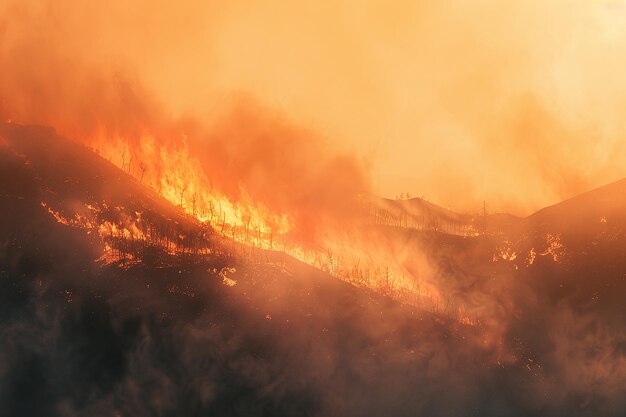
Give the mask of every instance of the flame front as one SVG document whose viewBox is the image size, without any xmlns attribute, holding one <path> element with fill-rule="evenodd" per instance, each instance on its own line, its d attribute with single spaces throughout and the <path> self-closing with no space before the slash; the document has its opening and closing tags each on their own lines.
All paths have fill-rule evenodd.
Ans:
<svg viewBox="0 0 626 417">
<path fill-rule="evenodd" d="M 285 235 L 291 228 L 290 218 L 285 214 L 278 215 L 271 212 L 261 204 L 252 202 L 249 198 L 242 201 L 232 201 L 211 185 L 198 160 L 190 156 L 184 136 L 180 142 L 169 146 L 159 144 L 151 135 L 142 136 L 137 143 L 131 146 L 129 141 L 119 137 L 113 139 L 105 137 L 101 133 L 91 142 L 93 147 L 103 156 L 169 201 L 200 221 L 208 223 L 223 234 L 238 241 L 273 250 L 276 244 L 274 237 Z"/>
<path fill-rule="evenodd" d="M 240 188 L 240 198 L 236 201 L 226 196 L 207 176 L 199 160 L 192 155 L 187 145 L 188 138 L 182 133 L 179 139 L 166 144 L 150 135 L 143 135 L 137 140 L 129 140 L 119 136 L 108 137 L 103 130 L 88 141 L 97 152 L 189 215 L 210 226 L 218 233 L 239 243 L 257 248 L 280 251 L 354 285 L 369 288 L 395 297 L 409 303 L 438 305 L 440 296 L 436 288 L 423 280 L 416 271 L 410 271 L 393 251 L 368 240 L 360 228 L 341 230 L 327 226 L 312 240 L 303 240 L 298 234 L 297 217 L 287 212 L 275 213 L 261 202 L 254 201 L 244 188 Z M 324 219 L 320 219 L 320 223 L 325 225 Z M 101 225 L 99 229 L 110 227 Z"/>
</svg>

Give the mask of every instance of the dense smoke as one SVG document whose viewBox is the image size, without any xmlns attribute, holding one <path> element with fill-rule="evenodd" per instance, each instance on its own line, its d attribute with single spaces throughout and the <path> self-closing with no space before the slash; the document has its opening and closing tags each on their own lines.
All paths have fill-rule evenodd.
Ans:
<svg viewBox="0 0 626 417">
<path fill-rule="evenodd" d="M 163 162 L 198 162 L 185 168 L 203 173 L 209 191 L 287 217 L 301 241 L 319 243 L 329 230 L 348 228 L 363 215 L 364 200 L 375 190 L 389 195 L 407 191 L 471 212 L 487 199 L 490 211 L 505 209 L 525 213 L 624 175 L 626 149 L 620 112 L 625 98 L 623 5 L 619 2 L 526 2 L 515 5 L 494 3 L 328 2 L 303 7 L 273 0 L 256 6 L 240 2 L 134 3 L 115 0 L 102 5 L 83 1 L 4 1 L 0 8 L 0 111 L 2 121 L 51 126 L 63 135 L 97 149 L 120 149 L 112 162 L 161 193 L 162 180 L 175 175 Z M 354 230 L 327 241 L 326 271 L 398 279 L 406 276 L 418 297 L 411 310 L 366 290 L 356 289 L 300 264 L 289 275 L 279 268 L 237 265 L 243 278 L 230 294 L 214 275 L 181 269 L 96 269 L 84 236 L 56 225 L 37 200 L 43 196 L 22 194 L 46 179 L 17 164 L 2 166 L 3 210 L 0 246 L 0 391 L 13 393 L 0 397 L 0 409 L 10 414 L 106 415 L 165 414 L 190 410 L 250 416 L 261 403 L 260 415 L 446 415 L 619 414 L 623 410 L 624 348 L 623 306 L 611 300 L 623 285 L 621 257 L 591 257 L 597 242 L 610 255 L 619 252 L 620 229 L 600 229 L 620 222 L 603 212 L 594 213 L 581 244 L 576 231 L 563 238 L 564 247 L 578 258 L 560 262 L 548 249 L 551 230 L 535 230 L 531 218 L 501 240 L 401 230 Z M 195 212 L 195 192 L 179 177 L 171 201 Z M 167 287 L 186 282 L 198 297 L 174 298 Z M 338 266 L 337 253 L 349 260 Z M 26 402 L 29 393 L 42 401 Z M 81 387 L 82 397 L 70 398 Z"/>
<path fill-rule="evenodd" d="M 368 177 L 362 161 L 333 147 L 317 131 L 295 125 L 285 114 L 263 108 L 255 98 L 234 95 L 224 100 L 220 108 L 205 112 L 199 117 L 179 117 L 168 112 L 168 98 L 155 96 L 144 82 L 141 65 L 137 75 L 102 51 L 94 49 L 74 38 L 79 31 L 83 37 L 106 36 L 106 46 L 119 45 L 121 56 L 133 49 L 120 38 L 109 39 L 109 21 L 102 22 L 102 34 L 92 27 L 95 11 L 81 5 L 64 5 L 74 13 L 61 10 L 61 4 L 43 2 L 32 4 L 6 4 L 2 18 L 3 38 L 0 47 L 0 61 L 5 69 L 0 79 L 3 119 L 23 123 L 36 123 L 55 127 L 60 133 L 91 146 L 114 146 L 121 139 L 131 154 L 120 156 L 129 160 L 136 156 L 133 172 L 129 162 L 128 171 L 137 174 L 140 166 L 159 181 L 169 175 L 159 157 L 147 161 L 145 150 L 140 149 L 142 139 L 149 135 L 156 155 L 183 149 L 195 160 L 199 160 L 210 185 L 234 202 L 251 199 L 252 204 L 259 203 L 274 213 L 288 215 L 301 235 L 315 234 L 316 224 L 327 220 L 334 224 L 344 223 L 358 211 L 361 198 L 369 192 Z M 138 16 L 145 26 L 152 18 L 142 15 Z M 204 89 L 204 79 L 195 80 L 198 89 Z M 124 5 L 113 5 L 110 13 L 118 7 L 124 9 Z M 121 21 L 124 10 L 119 10 Z"/>
<path fill-rule="evenodd" d="M 392 196 L 406 191 L 458 209 L 476 211 L 486 199 L 491 211 L 510 210 L 523 214 L 623 176 L 624 130 L 620 115 L 626 91 L 621 75 L 624 68 L 624 5 L 621 1 L 525 2 L 517 4 L 400 2 L 324 2 L 302 7 L 273 1 L 255 5 L 244 2 L 187 2 L 183 4 L 107 2 L 107 6 L 81 2 L 40 0 L 32 2 L 5 1 L 1 8 L 0 93 L 3 108 L 15 119 L 81 128 L 103 122 L 107 127 L 136 129 L 139 121 L 153 129 L 167 119 L 188 116 L 207 122 L 223 115 L 234 102 L 233 93 L 243 92 L 290 124 L 318 132 L 340 149 L 356 149 L 358 157 L 371 158 L 377 192 Z"/>
</svg>

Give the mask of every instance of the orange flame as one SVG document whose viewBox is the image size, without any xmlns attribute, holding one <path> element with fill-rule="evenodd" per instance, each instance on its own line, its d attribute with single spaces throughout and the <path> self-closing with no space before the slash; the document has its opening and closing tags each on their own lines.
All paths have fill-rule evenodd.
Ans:
<svg viewBox="0 0 626 417">
<path fill-rule="evenodd" d="M 117 135 L 110 138 L 102 128 L 88 143 L 100 154 L 191 216 L 204 223 L 208 224 L 219 233 L 240 243 L 258 248 L 282 251 L 301 261 L 357 286 L 366 287 L 414 304 L 437 304 L 440 297 L 438 290 L 406 267 L 393 251 L 368 240 L 361 228 L 341 230 L 331 227 L 323 228 L 314 241 L 300 239 L 296 232 L 298 226 L 296 217 L 286 212 L 278 213 L 271 210 L 264 204 L 253 200 L 244 188 L 240 189 L 238 201 L 228 197 L 215 186 L 207 176 L 199 160 L 192 155 L 187 145 L 188 139 L 183 133 L 179 140 L 165 143 L 148 134 L 142 135 L 139 140 L 129 140 Z M 100 225 L 101 230 L 115 229 L 115 225 Z M 126 234 L 136 232 L 129 229 L 121 232 Z"/>
</svg>

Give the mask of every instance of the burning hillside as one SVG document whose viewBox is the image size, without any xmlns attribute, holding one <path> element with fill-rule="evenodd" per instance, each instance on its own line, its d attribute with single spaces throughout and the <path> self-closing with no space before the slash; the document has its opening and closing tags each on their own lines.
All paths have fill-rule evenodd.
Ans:
<svg viewBox="0 0 626 417">
<path fill-rule="evenodd" d="M 500 234 L 467 237 L 395 226 L 371 225 L 381 252 L 401 244 L 407 256 L 421 254 L 433 267 L 429 280 L 446 296 L 439 298 L 401 298 L 405 303 L 339 282 L 330 262 L 314 269 L 282 253 L 238 242 L 165 200 L 126 173 L 85 148 L 58 137 L 48 128 L 6 125 L 2 128 L 3 298 L 3 355 L 12 361 L 1 378 L 14 389 L 0 403 L 0 408 L 13 415 L 87 412 L 101 415 L 200 411 L 243 416 L 260 406 L 267 414 L 361 414 L 360 409 L 381 416 L 400 403 L 399 412 L 463 416 L 468 409 L 488 414 L 497 405 L 498 412 L 553 414 L 567 408 L 578 414 L 620 414 L 626 365 L 620 347 L 624 339 L 623 305 L 618 295 L 624 291 L 623 258 L 618 250 L 606 253 L 601 265 L 558 228 L 515 226 Z M 625 248 L 623 222 L 605 212 L 614 222 L 611 234 L 595 234 L 591 243 Z M 51 399 L 33 404 L 25 400 L 19 385 L 43 377 L 34 395 Z M 60 349 L 44 352 L 41 332 Z M 71 377 L 49 385 L 64 367 Z M 450 391 L 465 394 L 452 404 L 445 400 Z M 598 278 L 590 282 L 579 271 L 596 271 Z M 148 383 L 152 387 L 140 393 L 130 387 Z M 70 381 L 83 380 L 80 390 Z M 92 328 L 90 336 L 83 335 L 83 328 Z M 79 356 L 66 358 L 66 349 Z M 111 345 L 93 344 L 104 339 Z"/>
<path fill-rule="evenodd" d="M 626 256 L 626 183 L 624 135 L 621 111 L 626 84 L 617 82 L 626 67 L 623 25 L 611 16 L 623 14 L 619 2 L 529 2 L 504 6 L 497 4 L 325 1 L 305 6 L 274 2 L 129 2 L 114 0 L 99 5 L 71 0 L 5 1 L 0 9 L 0 415 L 117 416 L 153 415 L 302 416 L 623 415 L 626 409 Z"/>
</svg>

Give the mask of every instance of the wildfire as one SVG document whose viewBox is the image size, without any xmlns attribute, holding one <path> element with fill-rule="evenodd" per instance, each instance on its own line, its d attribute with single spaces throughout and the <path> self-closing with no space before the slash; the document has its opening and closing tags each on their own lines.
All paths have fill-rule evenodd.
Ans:
<svg viewBox="0 0 626 417">
<path fill-rule="evenodd" d="M 536 252 L 535 248 L 531 248 L 526 259 L 526 266 L 529 266 L 533 264 L 536 258 Z"/>
<path fill-rule="evenodd" d="M 186 137 L 170 142 L 159 140 L 148 134 L 132 140 L 116 136 L 110 138 L 101 133 L 85 142 L 93 149 L 136 180 L 170 202 L 187 215 L 195 230 L 211 231 L 228 239 L 219 240 L 221 250 L 246 252 L 246 248 L 279 251 L 353 285 L 385 294 L 404 303 L 436 311 L 444 302 L 427 261 L 393 239 L 388 241 L 366 226 L 365 222 L 359 226 L 342 229 L 327 225 L 336 224 L 320 215 L 320 224 L 313 240 L 299 236 L 298 216 L 288 212 L 275 212 L 262 202 L 256 201 L 242 188 L 235 199 L 227 195 L 211 182 L 200 161 L 192 155 L 186 143 Z M 99 238 L 102 250 L 99 262 L 127 267 L 140 263 L 148 255 L 160 262 L 170 262 L 163 255 L 207 255 L 214 251 L 214 242 L 201 237 L 197 241 L 178 230 L 178 223 L 166 218 L 157 221 L 162 225 L 155 225 L 155 215 L 133 206 L 123 207 L 111 206 L 107 201 L 90 198 L 87 202 L 69 204 L 53 198 L 40 203 L 43 209 L 61 225 L 83 229 L 91 236 Z M 455 316 L 461 323 L 472 325 L 478 321 L 468 318 L 474 312 L 465 312 L 464 305 L 456 305 L 446 313 Z M 229 286 L 238 284 L 229 269 L 219 271 L 223 284 Z M 152 256 L 154 249 L 162 255 Z M 366 202 L 362 211 L 367 212 Z"/>
<path fill-rule="evenodd" d="M 501 247 L 496 248 L 496 252 L 492 258 L 492 262 L 496 262 L 501 259 L 505 261 L 513 261 L 517 259 L 518 255 L 517 253 L 513 248 L 511 242 L 505 241 Z"/>
<path fill-rule="evenodd" d="M 144 135 L 138 141 L 132 142 L 118 137 L 112 140 L 99 134 L 92 142 L 96 151 L 142 183 L 147 185 L 161 196 L 202 222 L 208 223 L 225 236 L 240 242 L 267 249 L 275 249 L 276 237 L 285 235 L 291 228 L 291 222 L 287 214 L 274 214 L 263 205 L 253 201 L 243 193 L 244 197 L 237 201 L 232 201 L 212 185 L 203 170 L 200 162 L 189 154 L 184 135 L 178 145 L 161 145 L 152 136 Z"/>
<path fill-rule="evenodd" d="M 68 226 L 78 227 L 86 229 L 90 231 L 96 227 L 95 223 L 89 219 L 83 216 L 76 212 L 73 217 L 66 217 L 62 215 L 60 211 L 55 210 L 48 205 L 45 201 L 41 201 L 40 204 L 50 215 L 54 217 L 58 224 L 62 224 Z"/>
<path fill-rule="evenodd" d="M 86 231 L 88 235 L 98 236 L 103 245 L 103 253 L 98 260 L 108 264 L 117 263 L 126 267 L 140 262 L 136 254 L 151 247 L 156 248 L 169 255 L 175 255 L 191 252 L 191 248 L 185 246 L 186 236 L 179 234 L 175 236 L 165 233 L 159 233 L 154 226 L 142 218 L 142 212 L 130 213 L 122 207 L 110 208 L 105 203 L 101 205 L 91 204 L 75 207 L 71 216 L 64 215 L 64 211 L 70 211 L 69 209 L 59 210 L 52 208 L 49 203 L 41 200 L 40 205 L 60 224 L 70 227 L 80 228 Z M 208 247 L 198 247 L 192 249 L 199 254 L 210 254 L 212 249 Z"/>
<path fill-rule="evenodd" d="M 236 281 L 235 280 L 228 277 L 227 274 L 231 274 L 236 272 L 236 269 L 232 267 L 223 267 L 219 272 L 219 276 L 222 277 L 222 281 L 224 285 L 232 287 L 232 286 L 236 285 Z"/>
<path fill-rule="evenodd" d="M 566 253 L 564 245 L 561 241 L 561 237 L 557 234 L 547 233 L 543 238 L 543 248 L 539 251 L 533 247 L 529 249 L 527 254 L 524 259 L 524 263 L 526 267 L 533 265 L 537 257 L 538 256 L 549 257 L 553 262 L 557 263 L 561 262 Z M 497 262 L 501 260 L 512 262 L 518 259 L 519 252 L 515 250 L 511 242 L 505 241 L 500 247 L 496 248 L 496 252 L 492 255 L 492 262 Z M 520 253 L 523 255 L 523 251 Z"/>
<path fill-rule="evenodd" d="M 200 162 L 190 154 L 187 144 L 188 138 L 183 134 L 179 140 L 164 143 L 147 134 L 133 141 L 117 136 L 110 138 L 103 129 L 89 143 L 101 155 L 189 215 L 210 226 L 223 236 L 245 245 L 257 248 L 282 251 L 293 257 L 354 285 L 369 288 L 392 296 L 404 302 L 424 305 L 425 299 L 435 306 L 440 297 L 436 288 L 427 284 L 398 261 L 392 252 L 383 249 L 366 238 L 338 232 L 331 229 L 327 230 L 312 244 L 300 242 L 293 232 L 297 226 L 294 217 L 287 213 L 276 213 L 260 202 L 252 200 L 244 189 L 240 190 L 238 201 L 234 201 L 214 186 L 205 173 Z M 135 238 L 142 232 L 131 223 L 121 230 L 118 225 L 105 223 L 99 225 L 99 232 L 105 236 L 114 235 Z M 223 283 L 231 287 L 236 282 L 224 274 Z"/>
<path fill-rule="evenodd" d="M 565 254 L 564 245 L 562 244 L 560 235 L 548 233 L 545 237 L 545 246 L 544 250 L 539 255 L 546 256 L 550 256 L 554 262 L 558 262 L 562 259 Z"/>
</svg>

